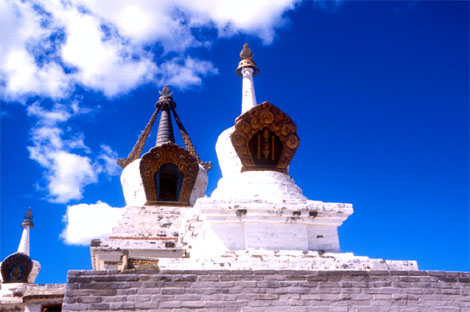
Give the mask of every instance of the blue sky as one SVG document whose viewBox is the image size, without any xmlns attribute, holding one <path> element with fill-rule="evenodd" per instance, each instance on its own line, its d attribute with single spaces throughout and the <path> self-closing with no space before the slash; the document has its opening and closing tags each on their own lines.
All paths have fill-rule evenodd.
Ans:
<svg viewBox="0 0 470 312">
<path fill-rule="evenodd" d="M 290 174 L 309 199 L 354 204 L 354 213 L 339 229 L 341 250 L 375 258 L 418 261 L 419 269 L 469 271 L 469 5 L 467 1 L 294 2 L 286 0 L 251 3 L 200 1 L 198 6 L 176 1 L 161 4 L 113 2 L 113 10 L 109 10 L 110 2 L 72 1 L 66 5 L 46 1 L 0 2 L 0 28 L 5 29 L 0 36 L 1 170 L 1 259 L 16 251 L 21 235 L 21 223 L 28 207 L 32 207 L 35 226 L 31 231 L 31 257 L 43 265 L 37 283 L 65 282 L 67 269 L 91 269 L 88 238 L 103 230 L 125 204 L 119 180 L 120 169 L 113 165 L 116 157 L 125 158 L 153 112 L 159 89 L 167 82 L 173 90 L 178 112 L 202 160 L 213 162 L 207 194 L 211 193 L 221 175 L 215 152 L 215 143 L 219 134 L 234 123 L 241 110 L 241 79 L 234 73 L 243 43 L 249 43 L 261 72 L 254 80 L 258 102 L 269 101 L 283 110 L 296 122 L 301 143 L 290 167 Z M 64 232 L 68 207 L 70 224 L 84 225 L 77 231 Z"/>
</svg>

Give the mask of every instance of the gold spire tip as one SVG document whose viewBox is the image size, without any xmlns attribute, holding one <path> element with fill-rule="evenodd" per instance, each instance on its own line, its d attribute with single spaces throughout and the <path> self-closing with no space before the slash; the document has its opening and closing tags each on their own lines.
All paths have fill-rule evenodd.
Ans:
<svg viewBox="0 0 470 312">
<path fill-rule="evenodd" d="M 168 85 L 164 85 L 163 89 L 160 92 L 159 90 L 159 94 L 160 96 L 169 97 L 173 95 L 173 92 L 170 92 Z"/>
<path fill-rule="evenodd" d="M 248 43 L 245 43 L 242 50 L 240 54 L 241 61 L 240 61 L 236 70 L 236 74 L 241 77 L 243 77 L 242 76 L 241 72 L 243 68 L 248 67 L 252 68 L 253 70 L 253 76 L 256 76 L 259 72 L 260 71 L 253 59 L 254 57 L 252 51 L 249 47 Z"/>
<path fill-rule="evenodd" d="M 33 227 L 34 225 L 32 221 L 33 217 L 31 210 L 31 207 L 29 207 L 27 212 L 24 218 L 24 220 L 21 225 L 23 227 Z"/>
<path fill-rule="evenodd" d="M 251 49 L 249 47 L 248 43 L 245 43 L 241 52 L 240 53 L 240 57 L 242 60 L 249 59 L 247 60 L 252 60 L 254 56 L 252 53 Z"/>
<path fill-rule="evenodd" d="M 33 216 L 31 211 L 31 207 L 29 207 L 27 212 L 25 216 L 25 219 L 28 220 L 32 220 Z"/>
</svg>

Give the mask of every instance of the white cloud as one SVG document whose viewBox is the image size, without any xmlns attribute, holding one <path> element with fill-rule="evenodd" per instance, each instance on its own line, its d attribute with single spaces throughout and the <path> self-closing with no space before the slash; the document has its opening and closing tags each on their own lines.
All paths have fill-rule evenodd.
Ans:
<svg viewBox="0 0 470 312">
<path fill-rule="evenodd" d="M 52 165 L 49 169 L 50 171 L 48 188 L 54 202 L 65 203 L 73 199 L 81 199 L 83 187 L 88 184 L 97 182 L 97 175 L 94 171 L 90 158 L 69 152 L 61 151 L 57 151 L 49 156 L 52 161 Z"/>
<path fill-rule="evenodd" d="M 216 0 L 194 1 L 185 1 L 181 1 L 183 7 L 194 15 L 194 23 L 199 23 L 203 24 L 212 23 L 217 27 L 220 36 L 230 36 L 236 33 L 244 33 L 254 35 L 259 37 L 267 44 L 271 43 L 274 37 L 275 28 L 282 26 L 284 22 L 283 16 L 284 12 L 293 9 L 299 1 L 293 0 L 261 0 L 257 1 L 247 0 L 238 0 L 220 1 Z"/>
<path fill-rule="evenodd" d="M 61 235 L 66 244 L 77 245 L 89 245 L 92 239 L 103 238 L 108 237 L 111 232 L 112 227 L 116 225 L 117 220 L 121 217 L 123 210 L 122 208 L 114 208 L 103 202 L 99 201 L 95 204 L 81 204 L 69 206 L 67 207 L 67 211 L 62 220 L 67 224 Z"/>
<path fill-rule="evenodd" d="M 188 85 L 197 85 L 201 83 L 200 75 L 206 75 L 210 73 L 216 73 L 219 71 L 209 62 L 201 61 L 197 61 L 189 57 L 183 60 L 181 59 L 175 58 L 170 61 L 163 64 L 161 66 L 166 74 L 162 79 L 162 80 L 166 81 L 166 84 L 183 88 Z"/>
<path fill-rule="evenodd" d="M 97 182 L 99 174 L 104 173 L 108 175 L 116 175 L 120 172 L 115 164 L 117 155 L 109 146 L 101 145 L 101 151 L 95 161 L 86 155 L 91 153 L 89 148 L 85 145 L 83 135 L 79 134 L 66 139 L 64 138 L 69 135 L 62 130 L 59 125 L 88 110 L 81 110 L 76 102 L 70 106 L 55 104 L 53 108 L 47 110 L 36 102 L 28 107 L 28 115 L 37 118 L 38 122 L 31 132 L 32 146 L 28 146 L 30 158 L 38 162 L 44 169 L 44 175 L 47 185 L 46 187 L 49 195 L 49 200 L 53 202 L 64 203 L 82 198 L 84 187 L 89 184 Z"/>
<path fill-rule="evenodd" d="M 19 1 L 0 1 L 0 8 L 0 43 L 0 78 L 3 80 L 4 86 L 1 90 L 5 99 L 17 99 L 18 95 L 35 95 L 48 96 L 54 98 L 63 96 L 68 88 L 68 78 L 58 63 L 47 63 L 40 67 L 35 60 L 34 55 L 31 51 L 35 44 L 44 40 L 47 42 L 47 38 L 52 30 L 41 27 L 41 18 L 34 11 L 29 4 Z"/>
<path fill-rule="evenodd" d="M 294 8 L 298 0 L 240 0 L 158 1 L 136 0 L 131 2 L 126 0 L 77 0 L 65 1 L 51 0 L 21 1 L 7 0 L 0 2 L 0 43 L 0 97 L 7 100 L 23 100 L 25 96 L 38 95 L 57 99 L 68 97 L 77 85 L 101 92 L 110 97 L 125 93 L 143 83 L 154 80 L 161 84 L 166 82 L 182 88 L 202 83 L 200 78 L 217 72 L 211 62 L 188 55 L 193 47 L 206 47 L 211 44 L 206 39 L 195 36 L 193 30 L 209 28 L 217 29 L 219 37 L 227 37 L 240 32 L 260 37 L 266 45 L 273 41 L 275 29 L 283 24 L 285 12 Z M 170 56 L 169 52 L 176 52 L 177 57 Z"/>
<path fill-rule="evenodd" d="M 121 172 L 121 168 L 117 165 L 117 160 L 118 156 L 117 152 L 112 150 L 109 146 L 102 144 L 101 147 L 101 151 L 98 156 L 97 159 L 98 165 L 95 167 L 98 167 L 100 171 L 105 173 L 111 176 L 116 175 L 117 175 Z"/>
</svg>

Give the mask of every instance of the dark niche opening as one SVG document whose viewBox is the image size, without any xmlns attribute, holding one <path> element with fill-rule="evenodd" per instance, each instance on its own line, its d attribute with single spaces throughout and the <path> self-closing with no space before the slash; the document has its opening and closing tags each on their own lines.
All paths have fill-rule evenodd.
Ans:
<svg viewBox="0 0 470 312">
<path fill-rule="evenodd" d="M 255 133 L 249 141 L 249 146 L 253 161 L 256 167 L 267 168 L 276 168 L 280 158 L 283 147 L 283 144 L 280 139 L 276 134 L 266 127 L 256 133 Z"/>
<path fill-rule="evenodd" d="M 160 168 L 154 175 L 154 179 L 156 188 L 157 197 L 157 201 L 178 201 L 179 199 L 181 189 L 184 176 L 178 169 L 176 165 L 172 163 L 164 163 Z"/>
</svg>

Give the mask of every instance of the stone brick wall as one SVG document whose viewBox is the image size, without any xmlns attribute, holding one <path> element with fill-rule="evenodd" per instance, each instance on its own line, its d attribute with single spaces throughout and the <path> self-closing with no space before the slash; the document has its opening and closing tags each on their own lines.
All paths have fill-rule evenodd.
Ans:
<svg viewBox="0 0 470 312">
<path fill-rule="evenodd" d="M 284 312 L 313 311 L 465 311 L 470 311 L 470 273 L 422 271 L 282 271 L 271 270 L 259 271 L 236 271 L 222 270 L 200 271 L 131 271 L 122 272 L 116 271 L 69 271 L 64 303 L 63 311 L 186 311 L 280 311 Z"/>
</svg>

